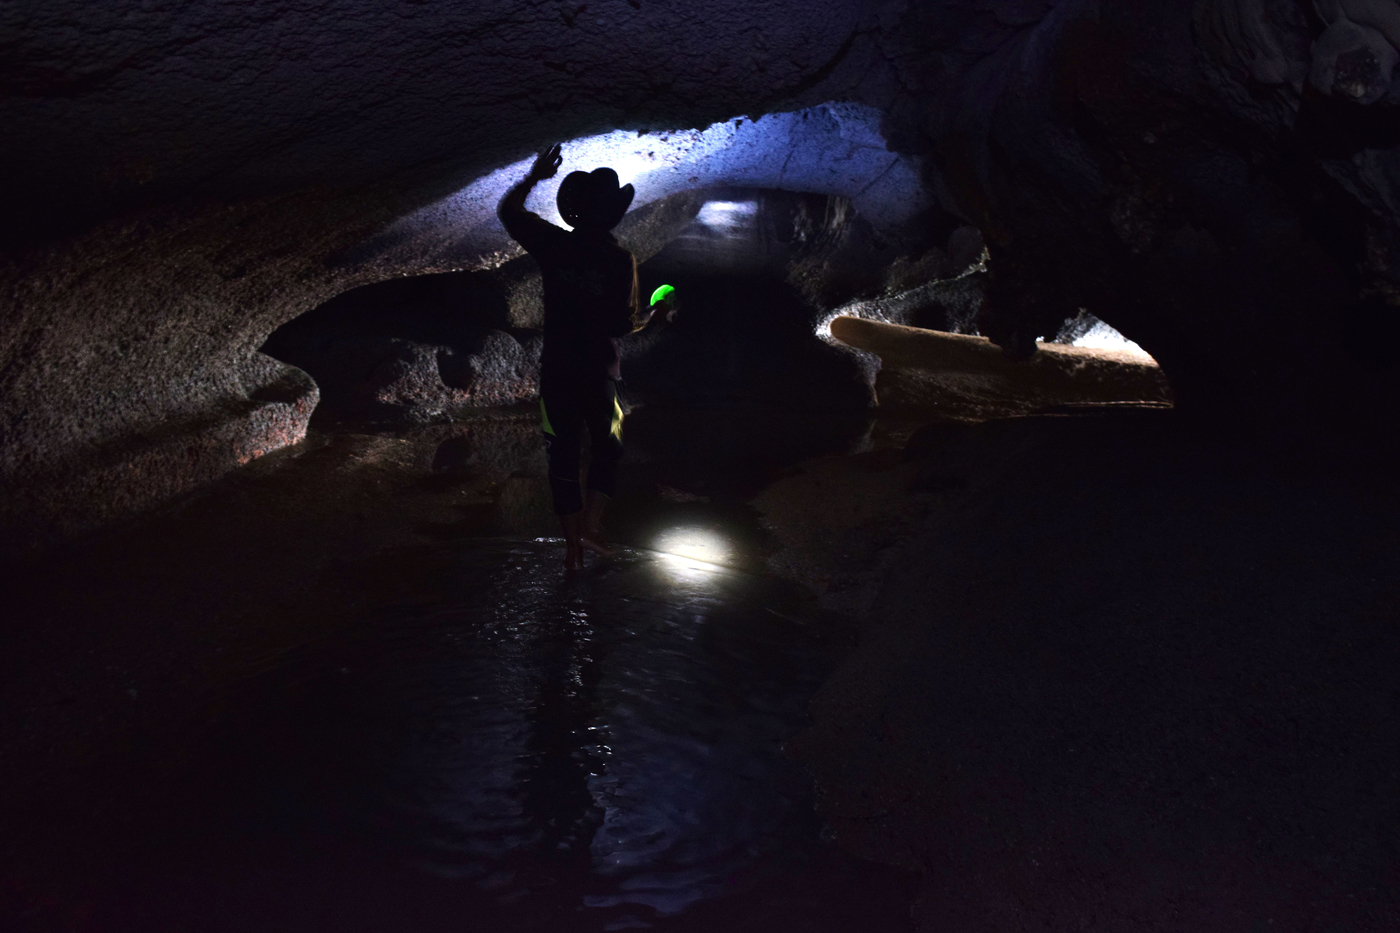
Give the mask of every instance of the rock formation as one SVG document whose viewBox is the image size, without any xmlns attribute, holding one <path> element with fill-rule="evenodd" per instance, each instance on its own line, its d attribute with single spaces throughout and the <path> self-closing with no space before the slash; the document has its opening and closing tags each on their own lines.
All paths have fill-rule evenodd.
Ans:
<svg viewBox="0 0 1400 933">
<path fill-rule="evenodd" d="M 0 352 L 0 483 L 26 494 L 4 496 L 3 524 L 28 530 L 6 538 L 9 548 L 52 540 L 112 516 L 108 484 L 86 473 L 98 461 L 136 462 L 144 438 L 157 433 L 187 438 L 181 452 L 206 443 L 207 426 L 263 389 L 244 377 L 273 372 L 257 350 L 277 327 L 356 285 L 444 268 L 423 252 L 379 258 L 366 251 L 387 228 L 548 142 L 614 131 L 692 126 L 833 96 L 809 91 L 844 65 L 862 13 L 847 3 L 769 5 L 760 11 L 727 3 L 618 5 L 608 10 L 502 1 L 463 9 L 347 2 L 331 8 L 270 7 L 257 11 L 201 5 L 173 13 L 133 5 L 9 7 L 0 22 L 5 64 L 0 74 L 0 117 L 6 127 L 0 162 L 11 188 L 0 221 L 6 252 L 0 275 L 5 312 Z M 150 505 L 190 488 L 184 453 L 148 464 L 122 496 L 133 505 Z M 498 254 L 454 258 L 447 268 L 487 268 L 512 257 Z M 246 440 L 252 450 L 276 446 L 271 435 Z"/>
<path fill-rule="evenodd" d="M 721 182 L 848 196 L 871 218 L 898 228 L 928 206 L 978 227 L 991 250 L 995 277 L 983 331 L 1016 354 L 1086 306 L 1160 359 L 1183 405 L 1235 411 L 1258 422 L 1330 404 L 1387 397 L 1386 346 L 1395 339 L 1392 85 L 1396 4 L 1384 0 L 1307 4 L 1286 0 L 1206 0 L 1190 5 L 1124 0 L 947 0 L 767 5 L 757 10 L 718 0 L 676 8 L 648 3 L 592 8 L 498 2 L 453 10 L 346 2 L 329 9 L 268 8 L 263 16 L 198 4 L 173 15 L 127 4 L 10 8 L 4 15 L 3 118 L 8 129 L 0 156 L 12 193 L 5 205 L 0 476 L 25 497 L 6 496 L 6 522 L 75 529 L 104 509 L 80 490 L 106 487 L 83 474 L 97 460 L 133 458 L 154 433 L 206 443 L 209 425 L 280 378 L 256 353 L 273 329 L 354 286 L 419 272 L 494 268 L 515 255 L 488 219 L 507 164 L 551 140 L 588 138 L 599 159 L 629 151 L 646 201 Z M 131 503 L 153 503 L 220 469 L 211 462 L 190 474 L 178 456 L 159 468 L 148 458 L 149 493 L 127 490 Z M 857 102 L 786 117 L 772 115 L 833 98 Z M 245 448 L 270 449 L 281 441 L 244 430 Z"/>
</svg>

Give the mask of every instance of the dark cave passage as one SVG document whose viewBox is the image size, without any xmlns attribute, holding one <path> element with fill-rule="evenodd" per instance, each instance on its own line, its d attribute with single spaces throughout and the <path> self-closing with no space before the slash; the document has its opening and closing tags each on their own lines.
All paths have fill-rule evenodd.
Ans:
<svg viewBox="0 0 1400 933">
<path fill-rule="evenodd" d="M 850 618 L 821 609 L 767 566 L 786 543 L 754 505 L 814 457 L 845 464 L 853 453 L 873 476 L 899 466 L 898 445 L 926 419 L 981 421 L 1019 397 L 1030 408 L 1060 397 L 1007 382 L 1003 398 L 971 404 L 966 388 L 881 421 L 874 359 L 820 333 L 836 307 L 873 300 L 891 275 L 911 275 L 842 198 L 731 188 L 700 198 L 694 218 L 639 268 L 643 291 L 667 282 L 680 300 L 677 320 L 623 339 L 626 457 L 609 527 L 623 553 L 574 579 L 562 573 L 537 416 L 539 331 L 512 314 L 520 273 L 458 272 L 387 280 L 346 292 L 276 330 L 262 351 L 315 377 L 321 393 L 309 450 L 110 541 L 126 552 L 134 539 L 172 556 L 164 571 L 178 581 L 223 564 L 180 602 L 148 614 L 137 594 L 161 585 L 136 567 L 95 554 L 79 561 L 94 597 L 144 617 L 140 646 L 164 643 L 194 615 L 221 619 L 237 657 L 204 657 L 201 684 L 182 687 L 184 713 L 153 707 L 135 745 L 111 747 L 48 792 L 56 817 L 18 822 L 9 908 L 44 928 L 80 914 L 101 931 L 190 928 L 474 929 L 533 931 L 911 929 L 912 873 L 852 856 L 823 837 L 811 775 L 783 750 L 808 724 L 805 706 L 851 648 Z M 906 319 L 947 321 L 966 307 L 968 282 L 948 286 L 946 302 L 906 300 Z M 132 683 L 135 700 L 158 669 L 111 645 Z M 322 568 L 310 593 L 292 568 L 305 562 Z M 241 611 L 215 605 L 228 587 L 242 592 Z"/>
<path fill-rule="evenodd" d="M 850 648 L 850 619 L 819 608 L 768 569 L 791 528 L 762 521 L 753 503 L 814 458 L 874 457 L 864 469 L 889 470 L 909 433 L 928 420 L 979 422 L 1079 398 L 1038 374 L 1022 385 L 967 353 L 957 365 L 925 351 L 891 320 L 942 328 L 996 356 L 975 329 L 985 287 L 980 238 L 957 226 L 937 238 L 887 240 L 843 196 L 731 187 L 679 193 L 680 212 L 638 271 L 644 295 L 663 283 L 675 288 L 677 319 L 621 339 L 628 453 L 609 526 L 623 553 L 574 580 L 561 574 L 535 402 L 539 389 L 538 275 L 526 259 L 492 270 L 400 277 L 355 287 L 276 329 L 260 351 L 313 377 L 319 393 L 306 450 L 99 545 L 129 550 L 133 539 L 171 553 L 169 580 L 199 576 L 216 558 L 226 563 L 181 602 L 146 614 L 137 593 L 162 586 L 137 567 L 93 554 L 80 561 L 95 597 L 145 618 L 136 645 L 161 643 L 192 614 L 222 618 L 235 658 L 204 657 L 202 684 L 181 686 L 183 713 L 154 707 L 136 745 L 109 747 L 50 791 L 53 819 L 18 821 L 8 908 L 40 930 L 80 915 L 94 929 L 224 928 L 454 929 L 541 931 L 910 929 L 911 873 L 857 858 L 824 840 L 811 776 L 782 749 L 808 724 L 804 709 Z M 843 312 L 888 328 L 861 351 L 831 336 Z M 130 683 L 168 675 L 109 645 Z M 300 595 L 296 564 L 322 566 L 314 592 Z M 947 384 L 934 400 L 908 389 L 921 378 Z M 1107 395 L 1127 404 L 1155 404 L 1128 385 Z M 214 607 L 225 587 L 244 591 L 239 610 Z M 269 648 L 249 657 L 249 631 Z"/>
<path fill-rule="evenodd" d="M 41 933 L 364 930 L 1025 933 L 1400 930 L 1400 511 L 1393 446 L 1400 298 L 1400 0 L 641 0 L 583 7 L 504 0 L 152 5 L 54 0 L 0 9 L 0 412 L 0 928 Z M 641 290 L 675 287 L 676 320 L 620 338 L 623 457 L 605 528 L 620 553 L 565 574 L 540 419 L 543 277 L 496 212 L 539 153 L 562 141 L 564 165 L 523 203 L 551 223 L 566 173 L 609 165 L 636 194 L 615 235 L 638 261 Z"/>
</svg>

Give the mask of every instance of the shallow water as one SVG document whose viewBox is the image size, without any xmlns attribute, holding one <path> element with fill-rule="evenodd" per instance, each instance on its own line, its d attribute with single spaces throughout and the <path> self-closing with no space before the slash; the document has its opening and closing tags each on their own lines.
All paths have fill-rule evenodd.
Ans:
<svg viewBox="0 0 1400 933">
<path fill-rule="evenodd" d="M 313 930 L 898 930 L 908 927 L 906 880 L 842 854 L 823 841 L 808 776 L 782 753 L 783 742 L 804 727 L 806 703 L 849 645 L 844 630 L 778 581 L 675 555 L 632 549 L 571 579 L 562 574 L 557 541 L 488 539 L 435 547 L 431 587 L 413 586 L 372 612 L 366 625 L 264 661 L 256 674 L 220 691 L 196 737 L 170 745 L 180 756 L 140 765 L 153 779 L 148 801 L 111 801 L 131 835 L 98 859 L 108 877 L 85 907 L 90 929 Z"/>
</svg>

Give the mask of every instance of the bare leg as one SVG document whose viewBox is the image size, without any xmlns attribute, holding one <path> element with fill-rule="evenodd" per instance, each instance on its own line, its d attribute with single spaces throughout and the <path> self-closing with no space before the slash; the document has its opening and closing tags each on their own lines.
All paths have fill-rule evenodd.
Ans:
<svg viewBox="0 0 1400 933">
<path fill-rule="evenodd" d="M 616 552 L 606 544 L 602 531 L 602 522 L 608 500 L 607 496 L 595 490 L 589 489 L 587 497 L 581 541 L 582 546 L 602 557 L 611 557 Z"/>
<path fill-rule="evenodd" d="M 584 568 L 582 538 L 583 512 L 576 512 L 568 515 L 561 516 L 561 524 L 563 531 L 566 545 L 565 566 L 566 571 L 576 571 Z"/>
</svg>

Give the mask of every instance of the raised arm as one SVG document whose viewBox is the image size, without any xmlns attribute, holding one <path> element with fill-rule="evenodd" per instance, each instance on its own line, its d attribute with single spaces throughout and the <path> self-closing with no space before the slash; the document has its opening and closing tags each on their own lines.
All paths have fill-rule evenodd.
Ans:
<svg viewBox="0 0 1400 933">
<path fill-rule="evenodd" d="M 562 148 L 560 144 L 555 144 L 539 155 L 524 179 L 509 190 L 498 205 L 498 216 L 507 230 L 514 235 L 513 227 L 518 228 L 520 220 L 532 213 L 525 209 L 526 198 L 537 182 L 554 176 L 562 163 Z"/>
</svg>

